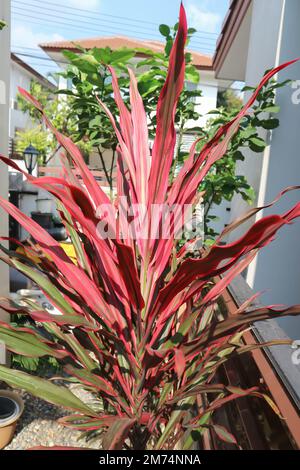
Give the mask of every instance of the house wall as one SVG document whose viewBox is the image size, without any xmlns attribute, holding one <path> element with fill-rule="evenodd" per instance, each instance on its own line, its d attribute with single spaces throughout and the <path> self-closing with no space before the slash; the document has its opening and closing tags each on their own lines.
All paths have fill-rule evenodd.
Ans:
<svg viewBox="0 0 300 470">
<path fill-rule="evenodd" d="M 208 112 L 216 108 L 217 99 L 218 91 L 218 81 L 215 79 L 214 72 L 206 71 L 200 71 L 200 81 L 197 87 L 202 91 L 202 95 L 200 98 L 196 97 L 196 104 L 197 106 L 196 111 L 202 116 L 196 121 L 192 121 L 189 123 L 187 123 L 187 127 L 191 126 L 192 127 L 201 127 L 205 126 L 208 118 L 206 115 Z"/>
<path fill-rule="evenodd" d="M 33 79 L 32 75 L 18 64 L 11 60 L 11 74 L 10 97 L 10 120 L 9 135 L 11 138 L 15 138 L 15 132 L 16 128 L 23 129 L 27 128 L 32 127 L 32 123 L 28 115 L 24 113 L 19 109 L 15 109 L 16 105 L 16 100 L 18 92 L 18 86 L 19 86 L 29 91 L 30 87 L 31 80 Z"/>
<path fill-rule="evenodd" d="M 205 127 L 207 122 L 212 116 L 206 114 L 209 112 L 217 108 L 217 100 L 219 88 L 229 88 L 233 81 L 221 80 L 216 80 L 214 72 L 200 72 L 200 80 L 199 87 L 202 91 L 202 97 L 197 100 L 198 109 L 197 110 L 202 116 L 193 124 L 194 126 Z M 230 217 L 230 212 L 226 209 L 230 208 L 230 203 L 227 201 L 222 201 L 221 205 L 212 205 L 209 214 L 215 216 L 215 220 L 210 222 L 210 225 L 218 234 L 223 230 L 225 225 L 228 224 Z"/>
<path fill-rule="evenodd" d="M 9 96 L 10 74 L 10 0 L 5 0 L 0 2 L 0 18 L 6 21 L 7 25 L 0 33 L 0 152 L 4 154 L 8 154 L 8 133 L 9 111 Z M 9 291 L 9 279 L 8 266 L 0 261 L 0 296 L 7 296 Z M 0 196 L 7 199 L 8 195 L 8 172 L 7 168 L 4 164 L 0 163 Z M 8 218 L 5 212 L 0 208 L 0 232 L 1 236 L 7 236 L 8 232 Z M 0 345 L 0 364 L 6 361 L 4 348 Z M 7 318 L 7 316 L 4 312 L 0 310 L 0 319 Z"/>
<path fill-rule="evenodd" d="M 280 126 L 270 137 L 270 143 L 263 157 L 250 154 L 245 163 L 239 170 L 245 174 L 258 193 L 257 201 L 259 205 L 273 200 L 282 189 L 291 185 L 299 185 L 300 181 L 299 130 L 300 114 L 300 99 L 291 100 L 294 92 L 296 97 L 300 95 L 298 85 L 298 91 L 288 87 L 278 90 L 277 97 L 277 103 L 282 107 L 279 115 Z M 246 84 L 255 85 L 266 69 L 300 56 L 300 31 L 299 27 L 300 9 L 300 2 L 296 0 L 254 0 L 253 11 L 246 76 Z M 261 297 L 266 304 L 300 304 L 300 298 L 299 282 L 300 276 L 300 255 L 298 246 L 299 240 L 300 222 L 296 220 L 294 224 L 283 228 L 272 244 L 263 250 L 248 270 L 247 281 L 255 291 L 270 289 Z M 264 211 L 261 215 L 265 215 L 275 212 L 281 213 L 289 209 L 299 198 L 299 192 L 294 192 L 285 196 L 273 209 Z M 294 339 L 300 339 L 300 320 L 296 318 L 289 318 L 280 320 L 281 327 Z M 278 74 L 280 82 L 288 78 L 295 80 L 300 80 L 300 65 L 299 63 Z M 237 198 L 232 206 L 233 218 L 242 213 L 245 207 Z"/>
<path fill-rule="evenodd" d="M 278 46 L 278 40 L 280 25 L 282 6 L 282 0 L 273 0 L 271 9 L 269 0 L 254 0 L 253 3 L 249 45 L 242 53 L 248 56 L 245 75 L 245 85 L 256 86 L 259 82 L 267 69 L 274 67 Z M 246 175 L 249 183 L 255 190 L 257 194 L 254 204 L 258 204 L 258 199 L 263 163 L 268 157 L 270 149 L 268 146 L 264 154 L 258 154 L 249 150 L 244 151 L 245 161 L 237 163 L 237 174 Z M 231 210 L 232 220 L 249 209 L 248 204 L 239 196 L 235 196 L 232 202 Z M 252 222 L 250 222 L 234 232 L 234 237 L 244 234 L 245 229 L 250 227 Z M 250 94 L 246 92 L 244 98 L 245 103 L 249 98 Z M 267 133 L 262 131 L 260 133 L 263 138 L 267 138 Z"/>
</svg>

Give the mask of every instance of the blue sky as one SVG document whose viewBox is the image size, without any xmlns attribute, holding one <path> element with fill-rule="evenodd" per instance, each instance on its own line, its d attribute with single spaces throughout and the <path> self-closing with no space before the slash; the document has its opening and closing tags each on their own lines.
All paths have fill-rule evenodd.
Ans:
<svg viewBox="0 0 300 470">
<path fill-rule="evenodd" d="M 144 39 L 160 39 L 157 27 L 161 22 L 172 25 L 177 21 L 180 1 L 178 0 L 65 0 L 12 0 L 12 50 L 20 54 L 20 58 L 44 74 L 55 70 L 54 64 L 45 59 L 45 55 L 37 47 L 38 43 L 67 39 L 74 39 L 86 37 L 124 35 Z M 187 12 L 189 25 L 199 30 L 191 46 L 192 49 L 208 54 L 212 53 L 217 36 L 219 32 L 228 7 L 229 0 L 185 0 L 184 4 Z"/>
</svg>

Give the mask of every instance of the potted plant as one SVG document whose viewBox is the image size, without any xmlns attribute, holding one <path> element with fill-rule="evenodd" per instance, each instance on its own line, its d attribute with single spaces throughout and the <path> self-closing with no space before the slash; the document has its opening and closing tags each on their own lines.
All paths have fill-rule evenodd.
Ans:
<svg viewBox="0 0 300 470">
<path fill-rule="evenodd" d="M 23 412 L 24 407 L 24 403 L 19 394 L 9 390 L 0 390 L 0 449 L 4 448 L 9 444 L 13 437 L 16 427 L 17 423 L 21 416 Z"/>
</svg>

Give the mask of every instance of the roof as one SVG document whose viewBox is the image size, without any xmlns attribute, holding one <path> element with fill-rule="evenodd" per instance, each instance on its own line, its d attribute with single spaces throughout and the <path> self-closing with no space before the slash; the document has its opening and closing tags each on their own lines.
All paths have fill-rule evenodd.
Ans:
<svg viewBox="0 0 300 470">
<path fill-rule="evenodd" d="M 215 53 L 213 59 L 213 67 L 218 76 L 219 71 L 234 40 L 244 19 L 249 7 L 250 7 L 252 0 L 231 0 L 229 4 L 229 8 L 224 20 L 222 26 L 221 32 L 217 41 Z"/>
<path fill-rule="evenodd" d="M 46 88 L 50 90 L 55 91 L 56 90 L 56 86 L 46 78 L 21 59 L 15 54 L 11 52 L 11 60 L 16 63 L 24 69 L 31 74 Z"/>
<path fill-rule="evenodd" d="M 46 52 L 60 52 L 65 49 L 71 50 L 75 52 L 81 52 L 79 47 L 87 49 L 108 47 L 114 50 L 125 48 L 136 49 L 140 48 L 149 49 L 155 52 L 163 52 L 164 48 L 164 43 L 158 41 L 146 40 L 140 40 L 122 36 L 116 36 L 112 37 L 100 37 L 81 39 L 70 41 L 62 41 L 40 44 L 40 47 Z M 189 51 L 192 55 L 194 65 L 200 69 L 207 69 L 212 70 L 212 57 L 195 51 Z M 146 57 L 145 53 L 139 52 L 135 55 L 138 57 Z"/>
</svg>

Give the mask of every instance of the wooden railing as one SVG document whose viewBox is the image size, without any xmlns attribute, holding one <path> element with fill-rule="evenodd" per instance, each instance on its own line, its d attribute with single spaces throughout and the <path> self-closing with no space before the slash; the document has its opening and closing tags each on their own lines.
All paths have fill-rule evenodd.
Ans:
<svg viewBox="0 0 300 470">
<path fill-rule="evenodd" d="M 271 449 L 280 447 L 280 441 L 284 447 L 288 441 L 291 448 L 300 449 L 300 367 L 293 364 L 292 359 L 293 350 L 289 345 L 254 350 L 246 360 L 252 361 L 252 366 L 258 373 L 254 380 L 258 379 L 261 384 L 270 394 L 277 406 L 282 416 L 281 420 L 274 414 L 271 419 L 274 424 L 273 433 L 276 446 L 270 438 L 265 436 L 257 430 L 257 415 L 251 409 L 251 398 L 239 398 L 234 404 L 244 437 L 249 449 Z M 279 326 L 274 319 L 253 324 L 251 329 L 242 337 L 247 345 L 269 341 L 273 339 L 283 339 L 287 337 L 285 333 Z M 228 316 L 233 316 L 238 308 L 254 294 L 242 276 L 239 276 L 224 293 L 222 300 L 226 307 Z M 227 380 L 230 385 L 241 386 L 243 372 L 249 373 L 249 369 L 243 371 L 243 364 L 231 360 L 222 368 L 223 379 Z M 204 439 L 204 445 L 207 450 L 221 447 L 211 434 Z M 223 421 L 230 425 L 232 418 L 227 410 L 223 416 Z M 256 303 L 256 308 L 260 305 Z"/>
</svg>

